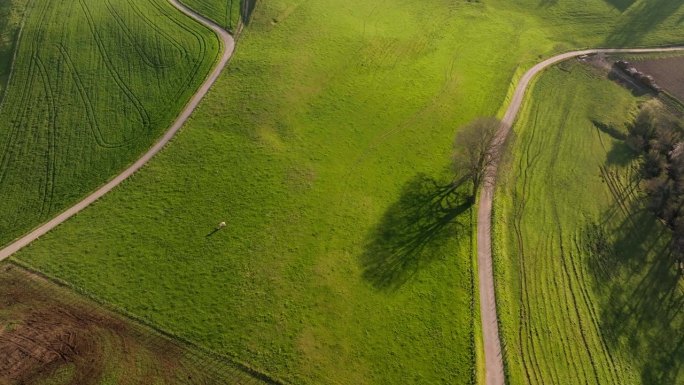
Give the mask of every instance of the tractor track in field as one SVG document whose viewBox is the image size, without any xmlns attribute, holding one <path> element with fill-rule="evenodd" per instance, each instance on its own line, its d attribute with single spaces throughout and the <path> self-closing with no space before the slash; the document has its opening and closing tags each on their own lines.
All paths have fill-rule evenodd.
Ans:
<svg viewBox="0 0 684 385">
<path fill-rule="evenodd" d="M 177 0 L 168 0 L 170 4 L 187 16 L 213 31 L 223 44 L 223 53 L 212 70 L 200 87 L 195 93 L 160 140 L 149 149 L 143 156 L 117 176 L 73 206 L 0 250 L 0 261 L 4 260 L 75 215 L 109 192 L 139 170 L 160 151 L 175 135 L 185 123 L 218 78 L 232 56 L 235 46 L 235 40 L 228 32 L 212 21 L 198 14 Z"/>
<path fill-rule="evenodd" d="M 505 383 L 505 376 L 497 315 L 492 253 L 492 214 L 496 177 L 499 164 L 495 163 L 486 172 L 486 182 L 480 192 L 477 219 L 477 249 L 481 315 L 485 362 L 485 381 L 487 385 L 501 385 Z M 656 53 L 680 51 L 684 51 L 684 46 L 680 47 L 636 48 L 615 49 L 603 48 L 574 51 L 556 55 L 537 64 L 527 71 L 519 81 L 494 139 L 494 144 L 501 144 L 506 141 L 523 103 L 526 92 L 536 76 L 548 67 L 569 59 L 585 55 L 603 53 Z"/>
<path fill-rule="evenodd" d="M 155 144 L 140 158 L 120 174 L 73 206 L 0 250 L 0 261 L 4 260 L 75 215 L 109 192 L 140 169 L 159 152 L 163 149 L 185 123 L 218 78 L 232 56 L 235 46 L 234 38 L 224 29 L 212 21 L 198 14 L 177 0 L 167 0 L 178 10 L 213 31 L 224 45 L 223 53 L 211 72 L 160 140 Z M 494 164 L 487 171 L 488 181 L 480 193 L 478 212 L 477 245 L 481 315 L 485 356 L 486 385 L 499 385 L 505 383 L 505 377 L 498 326 L 493 272 L 491 231 L 493 199 L 495 188 L 495 180 L 498 164 Z M 684 50 L 684 47 L 669 47 L 665 48 L 619 49 L 592 49 L 569 52 L 552 57 L 534 66 L 526 72 L 519 82 L 512 97 L 494 141 L 500 143 L 506 140 L 524 100 L 525 93 L 535 76 L 547 68 L 562 61 L 587 54 L 606 53 L 653 53 Z"/>
</svg>

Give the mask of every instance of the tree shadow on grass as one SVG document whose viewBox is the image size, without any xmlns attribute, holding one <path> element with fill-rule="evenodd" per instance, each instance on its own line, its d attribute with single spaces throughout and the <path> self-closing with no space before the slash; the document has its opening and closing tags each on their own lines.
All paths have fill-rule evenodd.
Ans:
<svg viewBox="0 0 684 385">
<path fill-rule="evenodd" d="M 621 12 L 623 12 L 633 5 L 636 1 L 637 0 L 604 0 L 605 2 L 615 8 Z"/>
<path fill-rule="evenodd" d="M 639 369 L 643 384 L 681 384 L 684 376 L 684 311 L 684 286 L 674 266 L 674 259 L 671 254 L 669 231 L 646 209 L 637 202 L 627 205 L 623 202 L 615 202 L 617 207 L 607 211 L 612 219 L 588 225 L 583 232 L 583 246 L 588 255 L 588 269 L 597 293 L 600 329 L 609 349 L 630 352 L 635 367 Z M 616 211 L 620 211 L 622 220 L 616 224 Z"/>
<path fill-rule="evenodd" d="M 655 93 L 649 88 L 628 76 L 620 69 L 615 66 L 613 66 L 608 74 L 608 79 L 613 81 L 622 86 L 626 89 L 629 90 L 632 95 L 636 97 L 640 97 L 646 95 L 655 95 Z"/>
<path fill-rule="evenodd" d="M 240 15 L 242 23 L 246 26 L 248 26 L 251 20 L 252 15 L 254 10 L 256 6 L 257 0 L 240 0 L 240 8 L 241 10 Z"/>
<path fill-rule="evenodd" d="M 624 14 L 624 21 L 620 22 L 607 38 L 605 41 L 606 46 L 614 47 L 638 44 L 641 38 L 656 28 L 669 17 L 677 12 L 682 5 L 684 5 L 684 0 L 644 0 L 634 5 L 630 4 L 630 11 Z M 612 4 L 622 4 L 627 5 L 628 1 L 620 0 L 606 0 Z"/>
<path fill-rule="evenodd" d="M 592 123 L 597 130 L 608 135 L 613 139 L 612 146 L 608 152 L 606 161 L 608 166 L 612 166 L 616 165 L 621 166 L 626 166 L 632 162 L 638 155 L 634 150 L 632 150 L 626 142 L 627 134 L 618 128 L 606 123 L 596 120 L 592 120 Z"/>
<path fill-rule="evenodd" d="M 614 165 L 625 166 L 631 163 L 635 159 L 637 155 L 634 150 L 627 145 L 624 141 L 614 141 L 611 149 L 607 154 L 607 165 Z"/>
<path fill-rule="evenodd" d="M 404 186 L 400 199 L 387 210 L 377 227 L 369 235 L 366 250 L 359 259 L 363 270 L 363 278 L 379 290 L 393 291 L 401 287 L 423 267 L 440 257 L 446 243 L 461 231 L 469 233 L 470 228 L 458 222 L 459 216 L 466 213 L 473 204 L 473 198 L 468 194 L 469 190 L 460 184 L 442 184 L 424 174 L 418 174 Z"/>
</svg>

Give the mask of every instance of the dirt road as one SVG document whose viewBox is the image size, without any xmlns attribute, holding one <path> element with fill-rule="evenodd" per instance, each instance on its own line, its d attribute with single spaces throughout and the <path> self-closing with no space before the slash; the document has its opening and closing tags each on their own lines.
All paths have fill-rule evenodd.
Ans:
<svg viewBox="0 0 684 385">
<path fill-rule="evenodd" d="M 168 0 L 172 5 L 188 16 L 214 31 L 223 43 L 223 53 L 212 71 L 161 139 L 136 162 L 113 179 L 78 203 L 44 224 L 0 250 L 0 261 L 2 261 L 59 225 L 85 208 L 106 194 L 141 168 L 165 146 L 184 124 L 217 79 L 233 54 L 235 43 L 231 35 L 212 21 L 196 13 L 176 0 Z"/>
<path fill-rule="evenodd" d="M 481 315 L 485 355 L 486 385 L 501 385 L 505 383 L 505 377 L 498 326 L 492 258 L 492 243 L 491 236 L 492 210 L 495 187 L 495 179 L 498 165 L 494 164 L 487 171 L 486 183 L 481 191 L 479 200 L 477 237 L 478 251 L 478 267 Z M 592 49 L 569 52 L 555 56 L 537 64 L 525 73 L 518 84 L 495 138 L 495 143 L 501 143 L 506 140 L 523 102 L 526 91 L 534 77 L 548 67 L 568 59 L 588 54 L 605 53 L 643 53 L 684 51 L 684 47 L 670 47 L 666 48 L 638 49 Z"/>
<path fill-rule="evenodd" d="M 7 258 L 76 214 L 110 191 L 141 168 L 162 149 L 184 124 L 217 79 L 232 55 L 235 46 L 234 39 L 218 25 L 186 7 L 175 0 L 169 0 L 171 4 L 187 15 L 214 31 L 224 44 L 223 54 L 211 73 L 186 106 L 173 124 L 161 139 L 135 163 L 102 187 L 75 205 L 6 247 L 0 251 L 0 261 Z M 492 207 L 497 165 L 493 165 L 488 171 L 489 181 L 481 191 L 479 204 L 477 237 L 478 245 L 478 266 L 481 314 L 485 355 L 486 381 L 487 385 L 499 385 L 505 382 L 498 327 L 491 250 L 491 237 Z M 521 107 L 525 93 L 532 79 L 546 68 L 561 61 L 586 54 L 599 53 L 637 53 L 681 51 L 684 47 L 672 47 L 670 48 L 636 49 L 594 49 L 570 52 L 552 57 L 534 66 L 521 79 L 503 119 L 495 140 L 504 141 L 507 137 Z"/>
</svg>

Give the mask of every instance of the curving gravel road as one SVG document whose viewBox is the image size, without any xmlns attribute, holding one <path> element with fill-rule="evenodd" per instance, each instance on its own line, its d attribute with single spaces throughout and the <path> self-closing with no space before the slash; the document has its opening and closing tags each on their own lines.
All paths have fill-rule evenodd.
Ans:
<svg viewBox="0 0 684 385">
<path fill-rule="evenodd" d="M 184 124 L 218 78 L 234 52 L 235 42 L 230 34 L 212 21 L 198 14 L 176 0 L 168 0 L 172 5 L 188 16 L 214 31 L 224 44 L 224 50 L 222 56 L 210 74 L 165 134 L 154 146 L 132 165 L 106 184 L 70 208 L 34 230 L 0 250 L 0 261 L 5 259 L 75 215 L 106 194 L 140 169 L 166 145 Z M 485 355 L 486 385 L 501 385 L 505 383 L 505 378 L 498 327 L 491 252 L 491 236 L 492 208 L 497 168 L 496 164 L 487 170 L 486 184 L 480 194 L 478 213 L 477 241 L 478 245 L 478 267 L 481 315 Z M 550 66 L 565 60 L 586 54 L 603 53 L 645 53 L 683 51 L 684 47 L 669 47 L 670 48 L 634 49 L 592 49 L 569 52 L 552 57 L 532 67 L 520 80 L 494 141 L 501 143 L 507 138 L 523 101 L 525 93 L 532 79 L 539 73 Z"/>
<path fill-rule="evenodd" d="M 106 184 L 73 206 L 34 230 L 0 250 L 0 261 L 7 258 L 76 214 L 110 191 L 140 169 L 166 145 L 184 124 L 218 78 L 232 56 L 235 46 L 235 41 L 230 34 L 212 21 L 196 13 L 176 0 L 168 0 L 171 4 L 183 13 L 214 31 L 223 44 L 223 52 L 221 57 L 210 74 L 160 140 L 132 165 Z"/>
<path fill-rule="evenodd" d="M 496 176 L 498 164 L 494 164 L 487 171 L 484 185 L 480 195 L 477 222 L 478 267 L 481 315 L 485 358 L 486 380 L 486 385 L 504 385 L 505 377 L 498 326 L 492 258 L 492 243 L 491 236 L 492 210 Z M 679 51 L 684 51 L 684 47 L 670 47 L 666 48 L 624 49 L 591 49 L 569 52 L 552 57 L 537 64 L 525 73 L 516 88 L 512 99 L 494 139 L 495 144 L 503 143 L 508 136 L 523 102 L 525 93 L 534 77 L 548 67 L 568 59 L 588 54 L 605 53 L 657 53 Z"/>
</svg>

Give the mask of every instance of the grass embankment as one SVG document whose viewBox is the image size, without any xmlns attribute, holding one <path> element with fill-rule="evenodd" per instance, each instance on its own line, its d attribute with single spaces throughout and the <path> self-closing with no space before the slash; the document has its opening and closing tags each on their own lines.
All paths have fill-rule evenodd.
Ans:
<svg viewBox="0 0 684 385">
<path fill-rule="evenodd" d="M 434 204 L 450 174 L 446 171 L 454 128 L 480 115 L 493 115 L 500 108 L 516 70 L 568 46 L 600 45 L 622 19 L 618 10 L 600 1 L 580 5 L 569 1 L 539 8 L 537 0 L 512 6 L 507 2 L 376 2 L 340 0 L 295 3 L 275 0 L 259 4 L 232 63 L 193 118 L 168 149 L 120 188 L 19 255 L 20 259 L 179 335 L 296 383 L 470 383 L 474 372 L 474 303 L 470 210 L 457 204 L 451 207 Z M 634 40 L 639 44 L 677 40 L 684 32 L 668 28 L 681 17 L 681 10 Z M 216 224 L 225 220 L 229 227 L 213 233 Z"/>
<path fill-rule="evenodd" d="M 679 384 L 684 380 L 682 339 L 684 288 L 677 278 L 667 251 L 667 231 L 640 203 L 634 155 L 621 139 L 640 100 L 630 92 L 578 65 L 566 66 L 566 71 L 556 67 L 545 73 L 534 87 L 517 125 L 512 159 L 501 179 L 497 200 L 496 232 L 498 237 L 496 257 L 499 309 L 511 383 L 554 384 L 576 383 L 599 384 Z"/>
<path fill-rule="evenodd" d="M 23 30 L 16 47 L 16 58 L 0 113 L 0 244 L 4 244 L 74 203 L 86 193 L 96 188 L 146 150 L 175 117 L 214 63 L 219 47 L 217 38 L 162 0 L 139 2 L 131 0 L 77 0 L 67 1 L 29 1 L 25 14 Z M 0 71 L 12 54 L 5 49 Z M 9 21 L 16 24 L 15 17 L 11 11 Z"/>
</svg>

